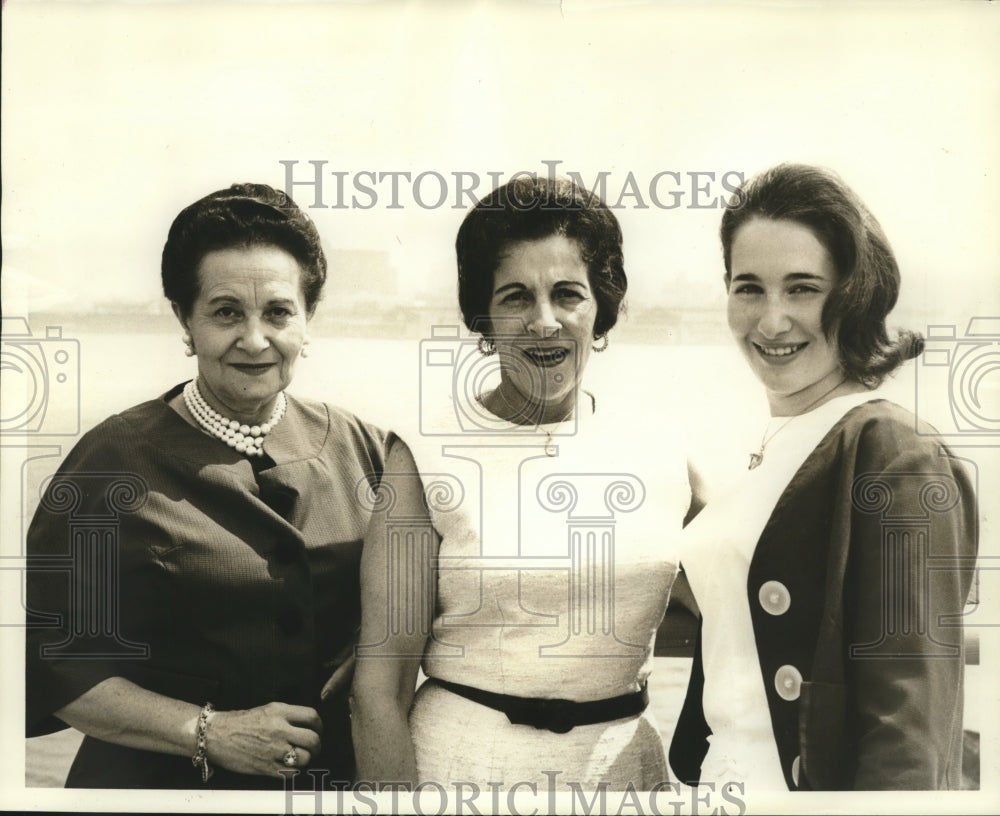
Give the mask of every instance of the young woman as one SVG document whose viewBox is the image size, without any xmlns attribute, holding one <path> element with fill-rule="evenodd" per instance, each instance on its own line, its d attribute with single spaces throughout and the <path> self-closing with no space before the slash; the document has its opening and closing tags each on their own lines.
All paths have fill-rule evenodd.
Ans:
<svg viewBox="0 0 1000 816">
<path fill-rule="evenodd" d="M 681 780 L 743 785 L 743 790 L 933 789 L 958 787 L 961 778 L 963 657 L 961 617 L 970 586 L 976 547 L 976 504 L 968 477 L 929 427 L 877 393 L 883 378 L 922 349 L 922 338 L 907 331 L 890 340 L 884 320 L 896 301 L 901 276 L 883 230 L 857 197 L 834 175 L 810 166 L 780 165 L 747 182 L 724 212 L 721 228 L 730 329 L 766 393 L 772 418 L 749 455 L 747 471 L 686 528 L 681 561 L 701 612 L 701 629 L 688 694 L 671 747 L 670 762 Z"/>
</svg>

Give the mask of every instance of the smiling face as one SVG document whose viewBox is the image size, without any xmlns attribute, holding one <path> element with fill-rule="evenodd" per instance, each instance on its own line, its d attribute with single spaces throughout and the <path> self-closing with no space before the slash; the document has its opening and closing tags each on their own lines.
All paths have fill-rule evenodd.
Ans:
<svg viewBox="0 0 1000 816">
<path fill-rule="evenodd" d="M 518 412 L 524 405 L 530 409 L 525 413 L 544 423 L 564 419 L 574 407 L 580 380 L 590 354 L 597 311 L 597 302 L 590 286 L 587 269 L 576 242 L 561 235 L 553 235 L 543 239 L 517 242 L 509 246 L 494 273 L 489 313 L 501 365 L 501 391 L 506 402 Z"/>
<path fill-rule="evenodd" d="M 198 268 L 199 291 L 188 316 L 177 315 L 191 336 L 197 357 L 201 391 L 210 405 L 225 416 L 250 424 L 266 421 L 272 411 L 276 397 L 291 381 L 294 368 L 306 338 L 307 312 L 300 286 L 301 268 L 293 256 L 274 245 L 211 251 L 204 256 Z"/>
<path fill-rule="evenodd" d="M 831 255 L 809 228 L 794 221 L 753 218 L 737 230 L 732 242 L 728 302 L 728 320 L 731 331 L 754 372 L 766 388 L 772 415 L 790 416 L 805 411 L 843 380 L 835 332 L 828 337 L 822 329 L 823 307 L 838 278 Z"/>
</svg>

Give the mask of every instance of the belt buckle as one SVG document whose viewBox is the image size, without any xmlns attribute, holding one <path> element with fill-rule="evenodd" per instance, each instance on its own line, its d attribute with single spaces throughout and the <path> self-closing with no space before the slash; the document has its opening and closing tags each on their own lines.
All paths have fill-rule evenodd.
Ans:
<svg viewBox="0 0 1000 816">
<path fill-rule="evenodd" d="M 573 715 L 574 701 L 558 698 L 538 700 L 537 718 L 534 724 L 536 728 L 541 728 L 560 734 L 567 733 L 575 727 Z"/>
</svg>

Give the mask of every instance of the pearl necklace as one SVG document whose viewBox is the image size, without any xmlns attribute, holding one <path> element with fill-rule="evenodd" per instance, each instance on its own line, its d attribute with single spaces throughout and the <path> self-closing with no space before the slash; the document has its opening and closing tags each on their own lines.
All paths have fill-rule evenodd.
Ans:
<svg viewBox="0 0 1000 816">
<path fill-rule="evenodd" d="M 183 391 L 184 402 L 189 412 L 203 429 L 239 452 L 251 457 L 263 455 L 264 438 L 284 415 L 287 405 L 287 401 L 283 391 L 279 393 L 272 414 L 264 424 L 250 426 L 228 418 L 220 414 L 211 407 L 204 398 L 199 388 L 197 379 L 193 379 L 186 384 Z"/>
</svg>

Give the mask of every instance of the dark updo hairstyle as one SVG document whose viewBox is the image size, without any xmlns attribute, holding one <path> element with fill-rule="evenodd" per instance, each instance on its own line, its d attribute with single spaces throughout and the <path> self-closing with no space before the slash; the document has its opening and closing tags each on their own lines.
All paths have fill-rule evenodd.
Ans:
<svg viewBox="0 0 1000 816">
<path fill-rule="evenodd" d="M 489 329 L 488 314 L 493 292 L 493 275 L 511 244 L 562 235 L 576 243 L 588 272 L 588 281 L 597 301 L 597 313 L 594 329 L 595 338 L 605 335 L 617 322 L 627 287 L 622 246 L 622 233 L 616 217 L 598 196 L 585 191 L 568 179 L 521 174 L 496 189 L 468 212 L 459 229 L 456 241 L 459 302 L 465 324 L 470 330 L 486 333 Z"/>
<path fill-rule="evenodd" d="M 731 277 L 731 250 L 737 230 L 754 218 L 792 221 L 809 228 L 831 256 L 838 276 L 823 308 L 822 327 L 828 337 L 836 331 L 840 361 L 847 377 L 873 388 L 904 361 L 920 354 L 924 346 L 922 335 L 903 329 L 890 341 L 884 320 L 897 301 L 900 283 L 899 267 L 886 237 L 877 221 L 857 196 L 838 176 L 824 169 L 807 165 L 785 163 L 769 169 L 744 183 L 734 195 L 723 213 L 720 231 L 728 287 Z"/>
<path fill-rule="evenodd" d="M 171 225 L 162 255 L 161 276 L 164 295 L 177 305 L 184 316 L 189 315 L 200 288 L 198 269 L 205 255 L 216 250 L 270 246 L 280 248 L 294 257 L 301 267 L 300 284 L 308 315 L 312 314 L 319 300 L 326 278 L 327 266 L 318 231 L 310 218 L 288 195 L 265 184 L 244 183 L 211 193 L 182 210 Z"/>
</svg>

